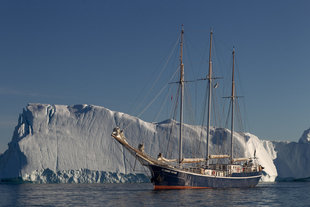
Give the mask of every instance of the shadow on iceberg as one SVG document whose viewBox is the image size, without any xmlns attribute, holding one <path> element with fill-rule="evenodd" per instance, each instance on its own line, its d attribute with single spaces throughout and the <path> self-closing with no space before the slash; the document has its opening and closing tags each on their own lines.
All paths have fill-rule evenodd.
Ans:
<svg viewBox="0 0 310 207">
<path fill-rule="evenodd" d="M 23 167 L 27 165 L 27 159 L 25 155 L 21 151 L 18 143 L 10 143 L 9 145 L 9 149 L 3 153 L 0 157 L 0 182 L 21 182 L 22 180 L 22 172 Z"/>
<path fill-rule="evenodd" d="M 33 116 L 30 112 L 24 109 L 23 113 L 19 117 L 18 124 L 15 128 L 13 135 L 12 141 L 8 144 L 8 148 L 0 157 L 0 182 L 5 182 L 9 181 L 16 182 L 20 182 L 22 175 L 22 169 L 28 164 L 26 155 L 21 151 L 20 145 L 20 141 L 25 137 L 32 132 L 32 128 Z"/>
<path fill-rule="evenodd" d="M 278 176 L 275 181 L 306 181 L 306 182 L 310 181 L 310 144 L 299 143 L 293 142 L 274 142 L 276 152 L 277 150 L 277 158 L 273 161 L 276 167 L 278 172 Z"/>
</svg>

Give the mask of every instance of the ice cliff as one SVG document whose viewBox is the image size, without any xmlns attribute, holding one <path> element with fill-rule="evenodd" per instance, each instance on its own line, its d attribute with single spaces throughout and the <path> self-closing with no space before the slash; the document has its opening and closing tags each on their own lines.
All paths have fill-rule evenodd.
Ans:
<svg viewBox="0 0 310 207">
<path fill-rule="evenodd" d="M 86 182 L 90 183 L 99 182 L 147 182 L 148 171 L 144 168 L 128 153 L 118 144 L 110 136 L 114 127 L 118 126 L 123 129 L 128 140 L 134 147 L 143 142 L 145 151 L 155 157 L 162 151 L 166 157 L 177 157 L 177 129 L 170 131 L 170 126 L 175 121 L 169 120 L 159 123 L 149 123 L 123 113 L 111 111 L 103 107 L 88 105 L 76 105 L 72 106 L 40 104 L 29 104 L 23 111 L 20 116 L 11 141 L 8 150 L 0 156 L 0 180 L 8 179 L 21 178 L 26 181 L 45 183 L 50 182 L 73 183 Z M 294 178 L 292 179 L 310 177 L 310 145 L 307 137 L 298 143 L 264 141 L 249 133 L 235 133 L 234 157 L 252 157 L 255 150 L 261 164 L 265 169 L 263 181 L 273 181 L 277 179 Z M 205 143 L 199 139 L 201 133 L 205 135 L 206 131 L 197 126 L 184 125 L 184 155 L 187 157 L 204 155 Z M 229 140 L 230 130 L 212 127 L 211 134 L 211 153 L 221 153 L 229 151 Z M 171 131 L 172 135 L 169 144 L 167 137 Z M 200 149 L 200 154 L 192 149 Z M 176 152 L 170 154 L 170 150 Z"/>
</svg>

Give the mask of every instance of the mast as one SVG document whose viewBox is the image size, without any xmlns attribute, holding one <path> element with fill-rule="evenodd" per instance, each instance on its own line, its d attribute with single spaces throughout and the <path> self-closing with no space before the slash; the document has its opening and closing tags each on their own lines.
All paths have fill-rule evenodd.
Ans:
<svg viewBox="0 0 310 207">
<path fill-rule="evenodd" d="M 233 55 L 233 60 L 232 77 L 232 86 L 231 101 L 232 105 L 231 116 L 231 153 L 230 155 L 231 159 L 231 163 L 233 163 L 233 139 L 234 123 L 234 109 L 235 93 L 235 83 L 234 76 L 235 56 L 235 50 L 233 47 L 232 57 Z"/>
<path fill-rule="evenodd" d="M 207 77 L 209 86 L 208 101 L 208 107 L 207 124 L 207 144 L 206 153 L 207 165 L 209 165 L 209 143 L 210 127 L 211 113 L 211 109 L 212 91 L 212 62 L 211 58 L 212 44 L 212 39 L 213 33 L 211 29 L 210 36 L 210 41 L 209 58 L 209 73 Z"/>
<path fill-rule="evenodd" d="M 179 83 L 181 88 L 180 105 L 180 126 L 179 146 L 179 164 L 181 167 L 181 163 L 183 159 L 182 150 L 182 133 L 183 115 L 183 107 L 184 89 L 184 72 L 183 55 L 183 37 L 184 33 L 183 24 L 182 27 L 181 33 L 180 48 L 180 81 Z"/>
</svg>

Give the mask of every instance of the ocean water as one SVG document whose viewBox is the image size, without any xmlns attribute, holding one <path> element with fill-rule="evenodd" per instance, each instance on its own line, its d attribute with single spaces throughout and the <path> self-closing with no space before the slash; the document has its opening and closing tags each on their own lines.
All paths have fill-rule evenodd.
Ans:
<svg viewBox="0 0 310 207">
<path fill-rule="evenodd" d="M 137 184 L 0 184 L 0 206 L 162 206 L 160 207 L 169 206 L 310 206 L 310 182 L 279 182 L 277 183 L 260 183 L 256 188 L 238 189 L 216 189 L 182 190 L 168 190 L 154 191 L 151 183 Z"/>
</svg>

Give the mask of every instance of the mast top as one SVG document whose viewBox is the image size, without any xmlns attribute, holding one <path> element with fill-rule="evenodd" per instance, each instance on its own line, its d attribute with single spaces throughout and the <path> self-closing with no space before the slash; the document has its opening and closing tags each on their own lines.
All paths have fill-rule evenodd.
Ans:
<svg viewBox="0 0 310 207">
<path fill-rule="evenodd" d="M 181 27 L 181 36 L 183 36 L 184 32 L 184 24 L 182 24 Z"/>
<path fill-rule="evenodd" d="M 182 68 L 183 64 L 183 40 L 184 36 L 183 38 L 184 34 L 184 26 L 182 23 L 181 27 L 182 26 L 181 32 L 180 45 L 180 65 Z M 183 70 L 183 68 L 180 69 Z M 182 77 L 182 74 L 181 75 Z"/>
</svg>

